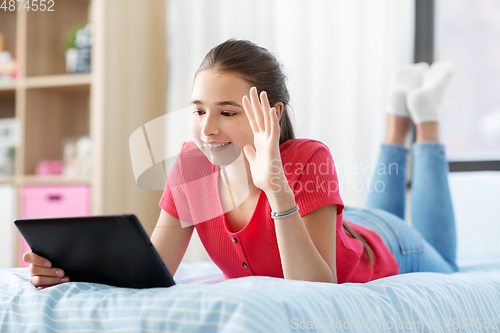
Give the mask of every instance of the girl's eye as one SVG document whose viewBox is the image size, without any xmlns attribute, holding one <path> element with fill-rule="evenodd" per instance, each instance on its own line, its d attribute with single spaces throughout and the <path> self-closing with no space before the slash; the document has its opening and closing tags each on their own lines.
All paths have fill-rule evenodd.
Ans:
<svg viewBox="0 0 500 333">
<path fill-rule="evenodd" d="M 223 115 L 227 117 L 230 117 L 235 115 L 237 113 L 227 112 L 223 111 L 225 112 L 220 113 Z M 196 110 L 192 112 L 193 114 L 200 115 L 204 114 L 205 111 L 197 110 Z"/>
</svg>

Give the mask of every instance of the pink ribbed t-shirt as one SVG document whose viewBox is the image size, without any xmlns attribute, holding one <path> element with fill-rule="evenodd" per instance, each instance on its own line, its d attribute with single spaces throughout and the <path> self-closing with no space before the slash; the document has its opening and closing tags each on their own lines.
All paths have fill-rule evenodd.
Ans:
<svg viewBox="0 0 500 333">
<path fill-rule="evenodd" d="M 231 232 L 226 221 L 218 190 L 218 172 L 220 167 L 212 164 L 198 148 L 194 141 L 183 143 L 181 150 L 171 169 L 165 189 L 159 205 L 167 213 L 190 225 L 194 225 L 207 252 L 213 261 L 223 272 L 225 279 L 256 275 L 283 278 L 283 273 L 274 222 L 270 215 L 271 209 L 265 193 L 261 190 L 254 213 L 246 226 L 237 232 Z M 338 283 L 352 282 L 361 283 L 392 275 L 397 275 L 399 271 L 397 261 L 378 235 L 373 231 L 347 221 L 350 226 L 366 239 L 375 254 L 375 263 L 371 265 L 360 241 L 347 235 L 342 226 L 344 205 L 340 197 L 337 174 L 332 156 L 327 146 L 318 141 L 310 139 L 292 139 L 280 145 L 281 159 L 289 185 L 294 192 L 295 200 L 299 207 L 299 214 L 303 216 L 321 207 L 329 205 L 337 205 L 336 229 L 336 258 Z"/>
</svg>

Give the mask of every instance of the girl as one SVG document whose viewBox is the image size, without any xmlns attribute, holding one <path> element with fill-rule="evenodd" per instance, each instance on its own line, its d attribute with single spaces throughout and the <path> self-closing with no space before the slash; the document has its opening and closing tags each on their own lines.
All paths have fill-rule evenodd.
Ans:
<svg viewBox="0 0 500 333">
<path fill-rule="evenodd" d="M 170 174 L 160 203 L 161 213 L 151 238 L 153 243 L 172 275 L 176 273 L 195 227 L 208 253 L 227 278 L 261 275 L 290 279 L 333 283 L 364 282 L 400 273 L 424 271 L 450 273 L 458 270 L 455 262 L 456 240 L 453 211 L 447 180 L 447 166 L 443 146 L 438 141 L 437 113 L 445 89 L 451 77 L 452 69 L 448 64 L 435 64 L 430 68 L 424 63 L 408 66 L 397 75 L 391 88 L 390 106 L 387 115 L 387 132 L 377 165 L 384 168 L 385 172 L 375 172 L 368 198 L 367 208 L 345 208 L 338 191 L 338 181 L 332 157 L 327 146 L 316 140 L 295 138 L 288 112 L 289 96 L 281 66 L 267 50 L 248 41 L 231 39 L 215 47 L 207 54 L 195 76 L 192 92 L 190 128 L 194 141 L 184 143 Z M 50 262 L 28 251 L 22 259 L 30 264 L 31 281 L 38 289 L 70 280 L 62 270 L 50 267 Z M 403 221 L 405 191 L 404 174 L 407 152 L 404 143 L 412 119 L 417 125 L 417 142 L 413 146 L 414 163 L 412 189 L 412 227 Z M 192 180 L 204 180 L 205 189 L 193 185 Z M 235 163 L 239 155 L 241 163 Z"/>
</svg>

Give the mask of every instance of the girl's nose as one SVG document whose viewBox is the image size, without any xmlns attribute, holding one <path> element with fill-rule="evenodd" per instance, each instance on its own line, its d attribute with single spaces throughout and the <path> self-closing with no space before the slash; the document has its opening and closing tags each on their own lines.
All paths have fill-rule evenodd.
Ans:
<svg viewBox="0 0 500 333">
<path fill-rule="evenodd" d="M 205 119 L 205 121 L 203 125 L 202 126 L 202 134 L 207 137 L 211 135 L 217 135 L 219 131 L 217 122 L 214 116 L 212 116 L 208 115 Z"/>
</svg>

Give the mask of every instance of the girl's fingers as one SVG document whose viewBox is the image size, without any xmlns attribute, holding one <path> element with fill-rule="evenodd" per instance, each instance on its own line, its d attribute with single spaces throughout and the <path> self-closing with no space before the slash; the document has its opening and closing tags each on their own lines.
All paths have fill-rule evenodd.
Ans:
<svg viewBox="0 0 500 333">
<path fill-rule="evenodd" d="M 270 110 L 270 106 L 267 95 L 267 92 L 263 91 L 262 91 L 260 95 L 260 100 L 262 105 L 264 120 L 265 130 L 269 132 L 271 130 L 272 122 L 271 124 Z"/>
<path fill-rule="evenodd" d="M 36 287 L 50 286 L 66 282 L 70 282 L 68 277 L 60 278 L 41 276 L 32 276 L 30 280 L 32 284 Z"/>
<path fill-rule="evenodd" d="M 264 131 L 265 129 L 264 119 L 261 104 L 260 106 L 259 98 L 257 92 L 257 88 L 253 86 L 250 90 L 250 95 L 252 106 L 254 111 L 255 121 L 259 129 L 259 131 Z"/>
<path fill-rule="evenodd" d="M 279 124 L 275 117 L 277 117 L 275 109 L 271 108 L 266 91 L 262 91 L 259 98 L 256 87 L 252 87 L 250 90 L 250 99 L 246 96 L 243 97 L 243 105 L 249 119 L 250 125 L 254 133 L 265 131 L 272 134 L 274 132 L 279 131 Z"/>
<path fill-rule="evenodd" d="M 47 268 L 31 264 L 28 269 L 30 271 L 31 275 L 38 276 L 59 277 L 64 277 L 65 274 L 63 270 L 56 268 Z"/>
<path fill-rule="evenodd" d="M 46 259 L 42 257 L 37 255 L 31 251 L 24 253 L 23 258 L 22 258 L 24 262 L 38 266 L 47 267 L 51 267 L 51 263 Z"/>
<path fill-rule="evenodd" d="M 249 120 L 251 128 L 254 133 L 258 132 L 259 130 L 255 120 L 254 112 L 253 111 L 252 106 L 249 101 L 247 96 L 244 96 L 242 100 L 243 106 Z"/>
</svg>

